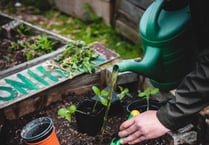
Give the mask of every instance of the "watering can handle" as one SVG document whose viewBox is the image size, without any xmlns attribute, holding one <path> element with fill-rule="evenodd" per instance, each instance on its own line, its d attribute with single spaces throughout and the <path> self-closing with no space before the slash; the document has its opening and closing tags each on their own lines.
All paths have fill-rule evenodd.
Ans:
<svg viewBox="0 0 209 145">
<path fill-rule="evenodd" d="M 155 33 L 159 32 L 157 30 L 159 29 L 158 18 L 162 9 L 163 5 L 165 0 L 156 0 L 151 4 L 153 5 L 149 8 L 151 8 L 150 13 L 154 15 L 151 15 L 148 17 L 147 32 L 149 36 L 153 36 L 153 33 L 155 37 Z"/>
</svg>

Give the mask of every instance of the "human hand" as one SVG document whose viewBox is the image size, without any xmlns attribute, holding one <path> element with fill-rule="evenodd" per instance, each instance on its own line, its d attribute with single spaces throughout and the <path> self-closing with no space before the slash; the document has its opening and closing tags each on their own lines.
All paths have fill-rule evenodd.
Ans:
<svg viewBox="0 0 209 145">
<path fill-rule="evenodd" d="M 145 140 L 156 138 L 161 136 L 167 133 L 169 130 L 161 124 L 156 115 L 157 111 L 151 110 L 142 113 L 126 121 L 121 124 L 119 133 L 117 134 L 121 137 L 123 137 L 123 139 L 121 142 L 121 144 L 135 144 L 141 142 Z"/>
</svg>

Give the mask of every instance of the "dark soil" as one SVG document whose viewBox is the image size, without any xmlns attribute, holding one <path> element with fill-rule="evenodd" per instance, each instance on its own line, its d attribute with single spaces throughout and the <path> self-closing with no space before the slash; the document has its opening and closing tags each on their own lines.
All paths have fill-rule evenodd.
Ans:
<svg viewBox="0 0 209 145">
<path fill-rule="evenodd" d="M 0 71 L 5 70 L 9 68 L 13 67 L 17 65 L 33 59 L 45 54 L 52 52 L 52 51 L 44 50 L 38 49 L 40 50 L 34 50 L 31 48 L 27 47 L 27 48 L 22 46 L 22 45 L 26 45 L 26 43 L 30 45 L 34 44 L 34 42 L 38 40 L 38 35 L 31 35 L 21 34 L 15 33 L 15 29 L 12 33 L 11 31 L 12 37 L 10 38 L 6 37 L 2 31 L 0 38 L 0 56 L 3 56 L 1 57 L 0 58 Z M 54 49 L 52 50 L 54 51 L 62 45 L 57 41 L 49 39 L 47 35 L 47 37 L 49 42 L 53 43 Z M 31 58 L 29 59 L 27 58 L 27 54 L 31 53 Z M 22 43 L 23 41 L 24 43 L 24 44 Z"/>
<path fill-rule="evenodd" d="M 41 111 L 38 111 L 22 117 L 16 120 L 12 121 L 7 121 L 6 124 L 3 129 L 3 136 L 0 137 L 5 140 L 0 142 L 4 144 L 5 145 L 25 145 L 24 141 L 23 140 L 20 136 L 21 131 L 23 127 L 24 126 L 30 121 L 34 119 L 39 117 L 46 116 L 52 118 L 54 124 L 56 128 L 56 132 L 61 145 L 98 145 L 99 141 L 99 135 L 95 136 L 89 136 L 85 134 L 79 132 L 77 129 L 75 117 L 73 115 L 72 122 L 69 122 L 63 118 L 57 116 L 57 112 L 59 108 L 63 107 L 67 107 L 72 104 L 76 103 L 84 97 L 80 96 L 71 95 L 69 96 L 62 99 L 64 100 L 52 104 Z M 109 145 L 111 141 L 113 136 L 118 133 L 118 129 L 121 123 L 127 119 L 128 114 L 124 111 L 123 113 L 117 114 L 111 117 L 109 117 L 108 123 L 105 131 L 103 145 Z M 166 137 L 164 137 L 152 140 L 141 143 L 138 145 L 167 145 L 165 138 Z"/>
</svg>

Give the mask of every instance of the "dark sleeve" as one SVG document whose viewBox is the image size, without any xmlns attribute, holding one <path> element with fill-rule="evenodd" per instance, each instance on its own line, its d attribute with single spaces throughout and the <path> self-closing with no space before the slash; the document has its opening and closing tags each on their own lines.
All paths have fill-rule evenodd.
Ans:
<svg viewBox="0 0 209 145">
<path fill-rule="evenodd" d="M 209 105 L 209 55 L 205 56 L 202 56 L 197 63 L 193 71 L 186 76 L 176 90 L 175 96 L 171 96 L 167 103 L 162 104 L 162 107 L 158 110 L 157 115 L 158 118 L 161 123 L 166 127 L 172 130 L 175 130 L 179 128 L 184 126 L 187 123 L 192 120 L 192 117 L 198 112 L 206 106 Z"/>
<path fill-rule="evenodd" d="M 208 53 L 208 51 L 207 49 L 209 45 L 209 36 L 208 38 L 209 30 L 209 0 L 189 0 L 191 16 L 192 23 L 194 34 L 194 35 L 196 38 L 198 46 L 199 54 L 197 55 L 204 55 Z"/>
</svg>

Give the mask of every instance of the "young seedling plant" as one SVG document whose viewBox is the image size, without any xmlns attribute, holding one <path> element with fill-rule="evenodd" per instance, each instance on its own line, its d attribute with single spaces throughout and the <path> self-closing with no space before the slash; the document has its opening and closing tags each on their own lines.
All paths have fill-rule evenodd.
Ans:
<svg viewBox="0 0 209 145">
<path fill-rule="evenodd" d="M 133 96 L 129 93 L 129 89 L 127 88 L 123 88 L 122 86 L 118 86 L 118 87 L 120 91 L 119 95 L 118 93 L 117 96 L 120 101 L 123 100 L 126 96 L 131 97 Z"/>
<path fill-rule="evenodd" d="M 149 105 L 150 107 L 149 101 L 150 103 L 150 97 L 153 95 L 157 94 L 159 91 L 159 89 L 157 88 L 152 88 L 148 86 L 148 88 L 147 86 L 143 92 L 139 92 L 138 95 L 139 97 L 144 98 L 146 99 L 147 105 L 147 110 L 149 110 Z"/>
<path fill-rule="evenodd" d="M 105 90 L 106 89 L 100 90 L 98 87 L 94 86 L 92 88 L 95 94 L 100 100 L 101 103 L 105 106 L 106 106 L 106 109 L 103 121 L 103 123 L 102 127 L 100 131 L 101 133 L 99 145 L 102 144 L 103 140 L 104 131 L 108 120 L 108 116 L 111 103 L 112 97 L 112 92 L 110 89 L 109 91 Z M 132 97 L 130 93 L 129 92 L 128 88 L 124 88 L 120 86 L 119 85 L 120 92 L 121 93 L 117 94 L 117 96 L 120 101 L 126 97 L 124 96 L 128 96 Z"/>
<path fill-rule="evenodd" d="M 92 107 L 92 112 L 93 112 L 97 111 L 95 110 L 98 103 L 100 101 L 105 107 L 106 105 L 106 111 L 108 110 L 109 112 L 108 106 L 108 102 L 111 102 L 111 100 L 109 100 L 107 96 L 109 95 L 109 91 L 104 89 L 100 90 L 97 86 L 93 86 L 92 89 L 95 95 L 98 97 L 99 101 L 97 101 L 94 103 L 93 109 Z M 63 117 L 70 122 L 72 121 L 72 116 L 76 111 L 80 113 L 86 114 L 86 113 L 77 109 L 76 105 L 73 104 L 71 105 L 67 108 L 60 108 L 58 111 L 58 115 Z M 124 88 L 120 86 L 119 89 L 120 87 L 120 92 L 121 93 L 117 94 L 117 96 L 121 101 L 125 96 L 129 96 L 132 97 L 127 88 Z M 100 131 L 101 133 L 101 138 L 100 145 L 103 139 L 103 135 L 105 127 L 105 125 L 104 126 L 103 124 L 103 126 Z M 108 112 L 106 112 L 104 118 L 104 125 L 105 123 L 106 124 L 108 120 Z"/>
<path fill-rule="evenodd" d="M 76 111 L 83 114 L 87 114 L 86 113 L 82 111 L 77 109 L 76 105 L 73 104 L 71 105 L 67 108 L 60 108 L 58 111 L 58 115 L 63 117 L 70 122 L 71 122 L 72 118 L 72 116 Z M 104 90 L 100 90 L 98 87 L 94 86 L 93 85 L 92 89 L 96 96 L 98 97 L 99 101 L 98 101 L 95 101 L 95 102 L 92 108 L 92 113 L 96 111 L 96 107 L 98 103 L 100 101 L 105 107 L 106 105 L 107 107 L 107 99 L 104 97 L 108 95 L 108 91 L 103 89 Z"/>
</svg>

